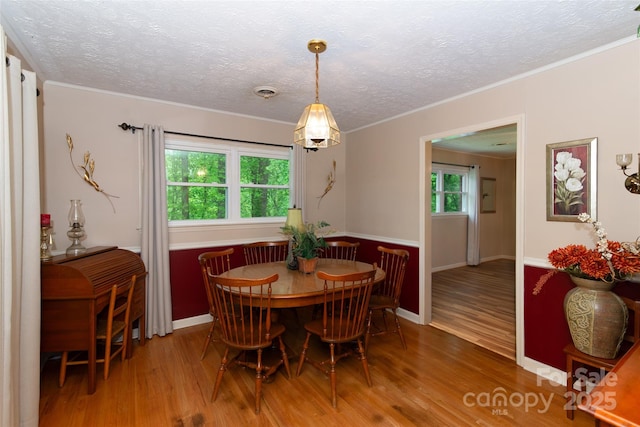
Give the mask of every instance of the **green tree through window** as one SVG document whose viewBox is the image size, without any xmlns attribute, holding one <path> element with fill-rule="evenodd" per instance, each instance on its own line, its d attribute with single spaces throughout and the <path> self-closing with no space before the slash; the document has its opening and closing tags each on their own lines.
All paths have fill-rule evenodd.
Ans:
<svg viewBox="0 0 640 427">
<path fill-rule="evenodd" d="M 444 168 L 434 164 L 432 167 L 431 182 L 431 212 L 434 214 L 459 213 L 466 213 L 467 188 L 468 170 L 461 168 L 450 167 Z"/>
<path fill-rule="evenodd" d="M 177 143 L 168 144 L 165 153 L 167 184 L 167 203 L 168 217 L 170 221 L 200 220 L 230 220 L 277 217 L 285 217 L 290 203 L 290 185 L 289 181 L 291 164 L 288 153 L 283 147 L 272 151 L 262 150 L 253 152 L 244 148 L 242 152 L 235 146 L 194 147 Z"/>
<path fill-rule="evenodd" d="M 286 216 L 289 205 L 289 164 L 288 160 L 266 158 L 251 156 L 241 156 L 240 168 L 241 176 L 240 184 L 241 190 L 241 217 L 245 218 Z"/>
</svg>

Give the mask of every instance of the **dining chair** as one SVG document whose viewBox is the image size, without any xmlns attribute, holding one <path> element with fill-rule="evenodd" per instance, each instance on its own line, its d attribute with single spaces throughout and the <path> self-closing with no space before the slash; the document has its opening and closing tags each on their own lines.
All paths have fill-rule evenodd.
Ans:
<svg viewBox="0 0 640 427">
<path fill-rule="evenodd" d="M 131 324 L 130 320 L 131 302 L 133 297 L 137 275 L 133 275 L 129 283 L 122 286 L 114 285 L 100 295 L 109 295 L 109 301 L 106 313 L 98 316 L 96 330 L 96 345 L 104 345 L 104 354 L 102 358 L 96 358 L 96 363 L 104 363 L 104 380 L 108 380 L 111 360 L 121 353 L 121 360 L 124 361 L 127 353 L 127 347 L 131 339 Z M 74 365 L 88 364 L 88 359 L 79 359 L 85 352 L 75 352 L 69 359 L 69 352 L 65 351 L 62 355 L 59 376 L 59 387 L 63 387 L 66 377 L 67 366 Z"/>
<path fill-rule="evenodd" d="M 245 260 L 245 264 L 248 265 L 273 262 L 285 261 L 288 253 L 288 241 L 273 241 L 271 242 L 259 242 L 243 245 L 243 249 Z"/>
<path fill-rule="evenodd" d="M 341 359 L 354 354 L 351 345 L 343 345 L 355 341 L 357 346 L 357 355 L 361 361 L 364 373 L 368 386 L 372 386 L 370 373 L 362 339 L 365 329 L 369 302 L 376 271 L 375 264 L 373 270 L 369 271 L 339 275 L 334 275 L 319 271 L 316 276 L 324 282 L 324 297 L 322 318 L 312 320 L 304 325 L 306 336 L 300 356 L 297 371 L 297 377 L 301 373 L 303 365 L 307 362 L 329 376 L 331 389 L 331 400 L 333 407 L 337 408 L 337 382 L 336 363 Z M 322 342 L 329 344 L 330 358 L 322 361 L 315 360 L 308 356 L 309 343 L 312 335 L 318 336 Z"/>
<path fill-rule="evenodd" d="M 325 241 L 327 246 L 320 251 L 319 256 L 321 258 L 327 259 L 346 260 L 355 261 L 358 247 L 360 246 L 360 242 L 334 241 Z M 311 318 L 315 319 L 322 309 L 322 304 L 316 304 L 313 308 Z"/>
<path fill-rule="evenodd" d="M 209 274 L 218 275 L 223 273 L 231 269 L 230 259 L 230 255 L 234 253 L 234 248 L 229 248 L 221 251 L 212 251 L 201 253 L 198 257 L 209 307 L 209 313 L 212 317 L 212 321 L 205 341 L 201 355 L 201 361 L 205 357 L 207 350 L 212 339 L 217 318 L 212 296 L 208 284 Z"/>
<path fill-rule="evenodd" d="M 566 345 L 564 349 L 566 356 L 566 373 L 567 377 L 566 392 L 567 403 L 566 406 L 566 417 L 573 420 L 575 408 L 582 399 L 581 396 L 584 392 L 582 387 L 586 379 L 603 376 L 605 372 L 610 372 L 626 352 L 630 349 L 632 345 L 640 340 L 640 301 L 635 300 L 625 297 L 621 297 L 629 311 L 628 325 L 617 357 L 613 359 L 605 359 L 589 355 L 578 350 L 573 343 Z M 588 367 L 598 370 L 598 373 L 588 374 Z M 581 373 L 576 370 L 583 367 L 585 371 Z M 576 394 L 576 385 L 580 394 Z"/>
<path fill-rule="evenodd" d="M 261 279 L 227 278 L 210 275 L 208 283 L 213 299 L 220 326 L 220 338 L 226 346 L 221 360 L 212 395 L 211 400 L 216 400 L 223 376 L 227 369 L 235 365 L 247 367 L 255 370 L 255 411 L 257 415 L 260 411 L 263 379 L 272 376 L 280 366 L 284 365 L 287 377 L 290 378 L 290 368 L 285 346 L 282 336 L 285 331 L 284 325 L 272 321 L 271 312 L 271 297 L 272 283 L 278 280 L 278 273 Z M 271 347 L 274 339 L 277 339 L 281 357 L 273 365 L 263 364 L 263 350 Z M 244 357 L 248 351 L 257 351 L 257 356 L 255 360 Z M 229 359 L 229 353 L 232 348 L 240 351 L 235 357 Z"/>
<path fill-rule="evenodd" d="M 341 259 L 355 261 L 358 247 L 360 246 L 360 242 L 334 241 L 326 241 L 327 246 L 320 252 L 320 258 Z"/>
<path fill-rule="evenodd" d="M 399 300 L 404 282 L 406 267 L 409 257 L 409 252 L 402 249 L 392 249 L 381 246 L 378 246 L 377 250 L 381 253 L 380 267 L 385 273 L 385 279 L 375 290 L 371 297 L 365 337 L 365 349 L 368 350 L 370 337 L 392 333 L 398 333 L 403 347 L 406 351 L 406 343 L 397 314 L 397 310 L 400 304 Z M 383 321 L 383 328 L 376 325 L 374 321 L 374 317 L 376 313 L 380 313 Z M 394 318 L 394 325 L 388 325 L 386 316 L 390 309 Z"/>
</svg>

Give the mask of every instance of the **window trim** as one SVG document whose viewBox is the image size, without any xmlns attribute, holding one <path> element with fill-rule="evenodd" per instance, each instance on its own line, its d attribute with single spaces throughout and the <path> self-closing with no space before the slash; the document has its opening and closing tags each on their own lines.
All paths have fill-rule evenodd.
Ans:
<svg viewBox="0 0 640 427">
<path fill-rule="evenodd" d="M 432 163 L 431 174 L 435 173 L 437 174 L 436 183 L 436 200 L 437 208 L 435 212 L 431 210 L 431 215 L 443 217 L 448 216 L 468 216 L 469 202 L 469 171 L 468 167 Z M 444 204 L 444 196 L 445 192 L 442 188 L 444 174 L 453 174 L 462 176 L 462 188 L 459 194 L 462 194 L 462 206 L 461 211 L 451 212 L 446 212 L 442 211 Z M 446 192 L 449 193 L 459 193 L 457 192 Z"/>
</svg>

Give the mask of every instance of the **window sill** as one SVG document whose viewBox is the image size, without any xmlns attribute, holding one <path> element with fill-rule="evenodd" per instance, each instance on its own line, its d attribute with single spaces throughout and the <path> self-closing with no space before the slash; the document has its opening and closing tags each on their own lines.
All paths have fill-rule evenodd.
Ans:
<svg viewBox="0 0 640 427">
<path fill-rule="evenodd" d="M 469 214 L 465 213 L 432 213 L 431 215 L 432 219 L 441 219 L 460 218 L 467 218 Z"/>
</svg>

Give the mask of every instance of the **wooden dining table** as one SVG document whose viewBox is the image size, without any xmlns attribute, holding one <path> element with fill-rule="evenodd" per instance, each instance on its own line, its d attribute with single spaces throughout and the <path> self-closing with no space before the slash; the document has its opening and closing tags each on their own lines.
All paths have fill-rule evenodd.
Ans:
<svg viewBox="0 0 640 427">
<path fill-rule="evenodd" d="M 291 308 L 309 306 L 322 303 L 324 298 L 324 280 L 317 278 L 317 271 L 323 271 L 329 274 L 338 275 L 371 271 L 374 265 L 357 261 L 326 259 L 320 259 L 317 265 L 316 272 L 306 274 L 299 271 L 288 269 L 285 262 L 277 262 L 247 265 L 231 269 L 221 275 L 222 277 L 255 279 L 267 277 L 275 273 L 279 276 L 278 280 L 272 284 L 271 308 Z M 383 281 L 385 277 L 385 272 L 377 266 L 374 285 Z"/>
</svg>

